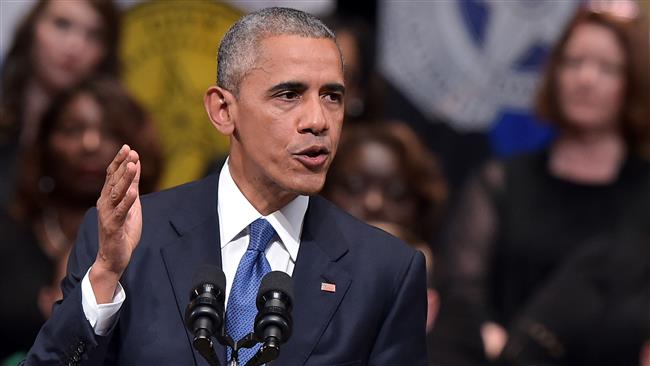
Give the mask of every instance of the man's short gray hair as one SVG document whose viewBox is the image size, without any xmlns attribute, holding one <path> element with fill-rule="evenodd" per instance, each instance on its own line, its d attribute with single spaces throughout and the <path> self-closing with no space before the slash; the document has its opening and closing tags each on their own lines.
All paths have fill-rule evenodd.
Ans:
<svg viewBox="0 0 650 366">
<path fill-rule="evenodd" d="M 295 9 L 278 7 L 263 9 L 249 14 L 241 18 L 228 30 L 220 44 L 218 52 L 217 85 L 238 95 L 239 85 L 248 72 L 253 68 L 256 61 L 260 42 L 265 38 L 282 35 L 294 35 L 312 38 L 328 38 L 336 42 L 334 32 L 327 27 L 322 21 L 310 14 Z"/>
</svg>

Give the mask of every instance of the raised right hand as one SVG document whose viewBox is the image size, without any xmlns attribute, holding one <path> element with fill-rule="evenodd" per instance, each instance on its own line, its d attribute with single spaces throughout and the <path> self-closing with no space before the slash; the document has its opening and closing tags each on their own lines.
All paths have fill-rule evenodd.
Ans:
<svg viewBox="0 0 650 366">
<path fill-rule="evenodd" d="M 89 275 L 91 284 L 98 304 L 111 302 L 119 279 L 129 263 L 132 254 L 139 242 L 142 229 L 142 212 L 140 203 L 138 186 L 141 168 L 138 153 L 125 144 L 119 151 L 107 169 L 106 180 L 97 203 L 99 238 L 99 244 L 98 253 Z"/>
</svg>

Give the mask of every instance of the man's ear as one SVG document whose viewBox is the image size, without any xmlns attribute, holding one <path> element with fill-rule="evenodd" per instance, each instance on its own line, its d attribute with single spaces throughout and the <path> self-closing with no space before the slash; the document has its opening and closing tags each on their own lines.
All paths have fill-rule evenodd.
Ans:
<svg viewBox="0 0 650 366">
<path fill-rule="evenodd" d="M 204 105 L 207 113 L 214 127 L 221 133 L 227 136 L 233 135 L 235 128 L 234 118 L 236 115 L 236 100 L 233 94 L 227 90 L 217 86 L 211 86 L 206 92 L 204 98 Z"/>
</svg>

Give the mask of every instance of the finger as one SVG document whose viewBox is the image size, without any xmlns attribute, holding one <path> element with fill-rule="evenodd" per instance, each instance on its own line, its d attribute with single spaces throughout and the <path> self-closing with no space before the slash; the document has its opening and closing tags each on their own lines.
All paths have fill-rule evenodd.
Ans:
<svg viewBox="0 0 650 366">
<path fill-rule="evenodd" d="M 125 144 L 119 150 L 114 158 L 109 165 L 106 170 L 106 174 L 105 183 L 102 189 L 102 194 L 104 194 L 108 188 L 114 185 L 115 179 L 115 175 L 119 168 L 129 155 L 130 147 Z"/>
<path fill-rule="evenodd" d="M 122 181 L 126 173 L 128 164 L 133 163 L 136 167 L 136 174 L 135 176 L 137 180 L 136 185 L 139 180 L 139 154 L 134 150 L 130 150 L 126 158 L 115 173 L 114 176 L 115 181 L 113 185 L 114 186 L 118 184 L 118 182 Z M 129 184 L 133 184 L 133 179 L 129 176 L 128 178 Z"/>
<path fill-rule="evenodd" d="M 137 168 L 136 163 L 130 162 L 125 163 L 124 173 L 122 176 L 110 190 L 109 193 L 110 202 L 115 206 L 116 206 L 123 200 L 124 196 L 129 188 L 131 187 L 137 172 Z"/>
<path fill-rule="evenodd" d="M 131 208 L 136 200 L 138 196 L 137 189 L 134 187 L 129 187 L 129 188 L 123 198 L 116 207 L 114 213 L 118 225 L 122 225 L 126 219 L 128 213 Z"/>
<path fill-rule="evenodd" d="M 129 162 L 135 163 L 139 160 L 139 156 L 135 150 L 129 150 L 125 159 L 120 165 L 117 170 L 113 175 L 112 181 L 109 182 L 109 186 L 115 186 L 122 178 L 126 172 L 126 168 Z"/>
<path fill-rule="evenodd" d="M 124 144 L 117 153 L 116 155 L 112 161 L 107 168 L 107 176 L 111 175 L 116 171 L 123 161 L 127 158 L 129 154 L 127 153 L 131 150 L 128 145 Z"/>
<path fill-rule="evenodd" d="M 115 201 L 114 195 L 116 194 L 115 187 L 124 177 L 127 170 L 127 166 L 129 162 L 137 162 L 139 159 L 138 153 L 133 150 L 129 150 L 124 159 L 116 171 L 112 174 L 111 178 L 107 181 L 102 189 L 102 195 L 111 197 L 111 201 Z M 128 180 L 132 179 L 129 176 Z"/>
</svg>

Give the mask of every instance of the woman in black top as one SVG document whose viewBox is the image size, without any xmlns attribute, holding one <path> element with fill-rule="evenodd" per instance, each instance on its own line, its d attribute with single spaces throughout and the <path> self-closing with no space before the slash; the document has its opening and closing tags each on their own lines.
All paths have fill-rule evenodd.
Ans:
<svg viewBox="0 0 650 366">
<path fill-rule="evenodd" d="M 639 332 L 623 332 L 612 322 L 595 325 L 592 321 L 608 311 L 633 311 L 615 306 L 616 301 L 626 302 L 625 297 L 644 296 L 641 288 L 626 294 L 607 290 L 606 286 L 595 287 L 601 305 L 579 296 L 568 303 L 557 297 L 567 293 L 567 285 L 577 294 L 591 281 L 572 281 L 585 261 L 575 259 L 594 242 L 604 242 L 599 254 L 603 262 L 620 242 L 614 240 L 619 230 L 634 231 L 641 225 L 637 217 L 650 216 L 650 163 L 647 159 L 650 130 L 650 110 L 649 45 L 647 24 L 639 18 L 627 18 L 611 13 L 580 9 L 569 24 L 551 55 L 538 99 L 538 109 L 542 117 L 553 122 L 559 129 L 558 137 L 545 152 L 515 158 L 509 161 L 488 163 L 469 183 L 452 215 L 444 237 L 445 259 L 439 277 L 443 283 L 442 294 L 441 324 L 454 324 L 443 319 L 460 319 L 468 333 L 457 339 L 481 341 L 488 358 L 505 360 L 508 364 L 571 365 L 637 365 L 642 337 Z M 619 342 L 599 342 L 588 335 L 616 332 L 625 345 L 639 348 L 635 354 L 629 356 Z M 640 244 L 630 245 L 626 257 L 632 261 L 648 261 L 648 251 Z M 556 321 L 576 312 L 584 314 L 593 312 L 585 322 Z M 586 266 L 595 276 L 607 277 L 610 282 L 617 280 L 613 273 Z M 629 281 L 649 281 L 642 270 Z M 592 354 L 582 352 L 590 347 L 602 347 Z M 636 308 L 634 317 L 643 317 L 642 308 Z M 603 358 L 600 354 L 617 354 L 619 358 Z M 539 348 L 535 351 L 521 344 L 536 344 Z M 544 356 L 538 359 L 532 354 L 538 352 Z M 456 348 L 461 353 L 473 350 Z M 546 295 L 539 301 L 542 289 Z"/>
</svg>

